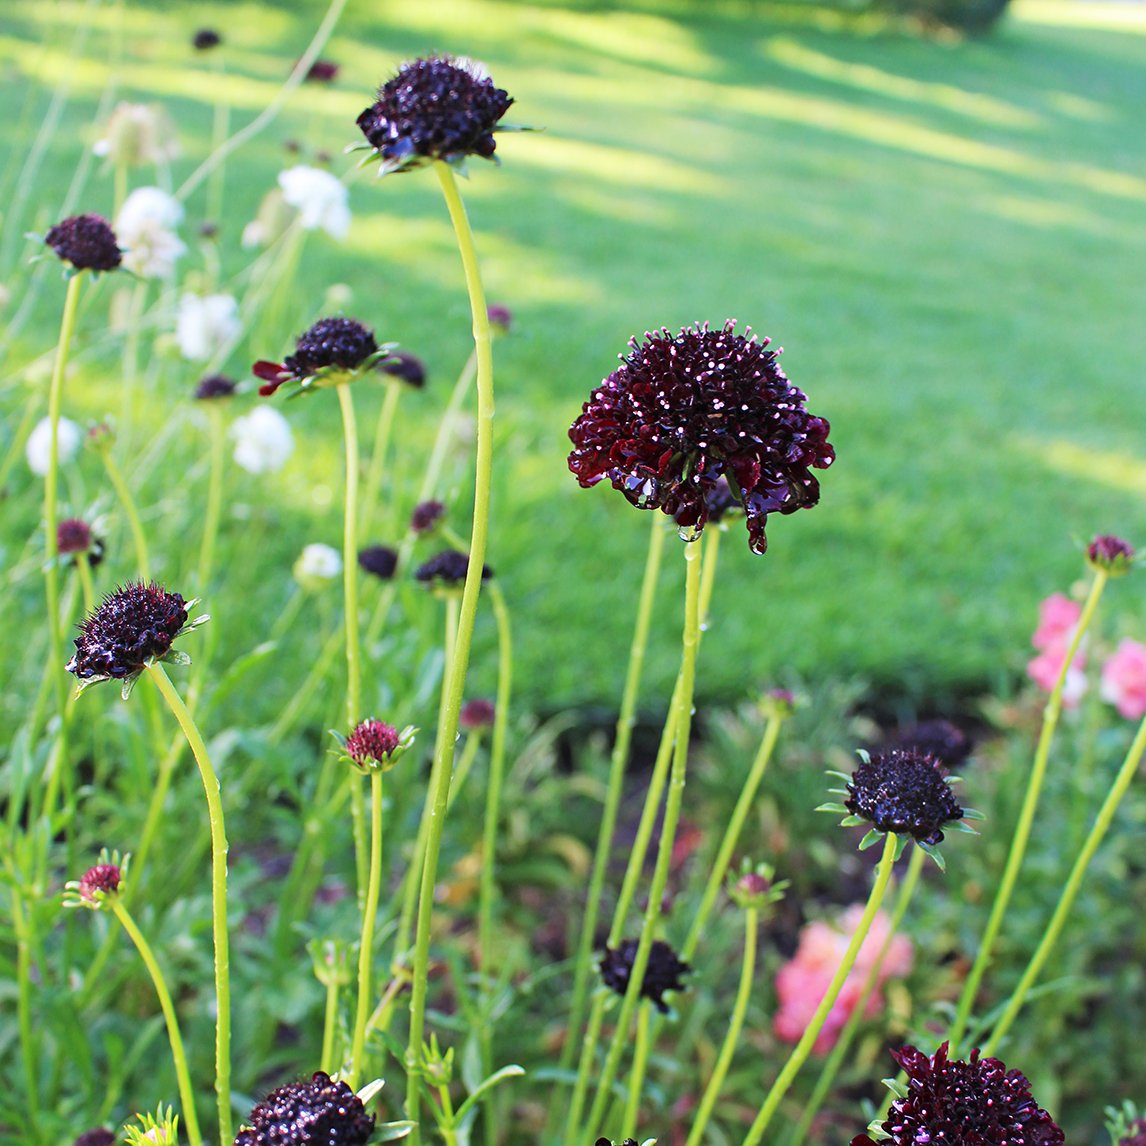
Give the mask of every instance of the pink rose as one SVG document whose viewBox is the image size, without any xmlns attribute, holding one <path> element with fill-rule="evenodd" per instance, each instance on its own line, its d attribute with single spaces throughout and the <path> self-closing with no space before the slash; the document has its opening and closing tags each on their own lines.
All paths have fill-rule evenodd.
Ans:
<svg viewBox="0 0 1146 1146">
<path fill-rule="evenodd" d="M 1121 715 L 1127 719 L 1136 720 L 1146 715 L 1146 645 L 1129 639 L 1123 639 L 1102 668 L 1100 694 L 1105 701 L 1115 705 Z"/>
</svg>

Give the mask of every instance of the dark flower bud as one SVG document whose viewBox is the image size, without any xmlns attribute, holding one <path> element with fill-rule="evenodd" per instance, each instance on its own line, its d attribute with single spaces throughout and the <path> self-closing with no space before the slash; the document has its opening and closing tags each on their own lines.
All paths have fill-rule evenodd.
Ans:
<svg viewBox="0 0 1146 1146">
<path fill-rule="evenodd" d="M 338 64 L 328 60 L 318 59 L 309 68 L 304 78 L 304 82 L 321 83 L 331 83 L 337 76 L 340 69 Z"/>
<path fill-rule="evenodd" d="M 1130 569 L 1135 557 L 1135 551 L 1132 545 L 1122 539 L 1112 535 L 1100 535 L 1095 538 L 1087 548 L 1087 559 L 1091 566 L 1113 577 L 1125 575 Z"/>
<path fill-rule="evenodd" d="M 420 359 L 413 355 L 402 351 L 395 351 L 379 362 L 378 369 L 382 372 L 398 379 L 417 389 L 423 388 L 426 380 L 426 372 L 424 364 Z"/>
<path fill-rule="evenodd" d="M 1125 1133 L 1118 1139 L 1117 1146 L 1146 1146 L 1146 1118 L 1137 1118 L 1130 1121 L 1125 1127 Z"/>
<path fill-rule="evenodd" d="M 112 228 L 103 217 L 93 214 L 84 214 L 67 218 L 50 228 L 45 237 L 45 242 L 62 261 L 69 263 L 77 270 L 110 271 L 120 266 L 123 257 Z"/>
<path fill-rule="evenodd" d="M 969 756 L 973 745 L 969 736 L 954 724 L 944 719 L 936 719 L 916 723 L 902 730 L 896 735 L 894 747 L 904 750 L 913 751 L 934 757 L 945 767 L 951 769 L 955 768 Z"/>
<path fill-rule="evenodd" d="M 81 519 L 71 518 L 59 521 L 57 527 L 57 552 L 62 555 L 76 554 L 89 552 L 93 547 L 94 540 L 90 526 Z"/>
<path fill-rule="evenodd" d="M 97 1128 L 83 1133 L 74 1140 L 73 1146 L 115 1146 L 117 1136 L 111 1131 L 104 1128 Z"/>
<path fill-rule="evenodd" d="M 261 396 L 270 396 L 284 383 L 295 381 L 306 387 L 318 378 L 329 375 L 328 383 L 335 384 L 349 380 L 348 376 L 371 364 L 380 351 L 372 331 L 357 321 L 342 317 L 332 317 L 319 320 L 297 339 L 295 353 L 287 357 L 282 364 L 260 361 L 255 363 L 252 372 L 266 383 L 258 389 Z"/>
<path fill-rule="evenodd" d="M 201 379 L 195 388 L 193 396 L 196 400 L 207 401 L 232 397 L 236 390 L 237 384 L 235 380 L 223 375 L 210 375 Z"/>
<path fill-rule="evenodd" d="M 879 832 L 909 835 L 924 844 L 935 845 L 944 840 L 943 825 L 964 817 L 964 810 L 957 802 L 938 762 L 932 757 L 914 751 L 893 750 L 862 759 L 847 786 L 848 797 L 843 804 L 852 815 L 872 823 Z"/>
<path fill-rule="evenodd" d="M 511 331 L 513 316 L 509 308 L 498 304 L 490 304 L 487 308 L 488 321 L 494 333 L 500 335 L 508 335 Z"/>
<path fill-rule="evenodd" d="M 689 965 L 681 961 L 667 943 L 656 939 L 652 944 L 640 992 L 641 997 L 649 999 L 661 1013 L 667 1013 L 668 1008 L 663 999 L 664 993 L 669 990 L 678 991 L 686 988 L 680 976 L 692 970 Z M 606 947 L 600 961 L 599 968 L 604 983 L 620 996 L 625 994 L 631 975 L 639 943 L 635 938 L 621 941 L 616 949 Z"/>
<path fill-rule="evenodd" d="M 366 572 L 383 580 L 388 580 L 392 579 L 396 570 L 398 561 L 398 552 L 390 547 L 380 545 L 363 548 L 358 554 L 358 564 Z"/>
<path fill-rule="evenodd" d="M 466 702 L 462 707 L 459 714 L 459 726 L 463 731 L 471 732 L 491 727 L 495 721 L 496 709 L 494 703 L 488 699 L 476 698 Z"/>
<path fill-rule="evenodd" d="M 275 1090 L 253 1108 L 248 1122 L 236 1136 L 234 1146 L 365 1146 L 374 1130 L 374 1117 L 367 1114 L 362 1102 L 344 1081 L 335 1082 L 322 1071 L 315 1073 L 310 1082 L 291 1083 Z"/>
<path fill-rule="evenodd" d="M 79 881 L 79 894 L 83 900 L 92 903 L 98 902 L 98 892 L 107 895 L 114 894 L 118 891 L 122 876 L 121 869 L 118 865 L 110 863 L 100 863 L 89 869 Z"/>
<path fill-rule="evenodd" d="M 203 221 L 198 228 L 198 233 L 201 238 L 208 241 L 216 239 L 218 237 L 220 229 L 218 223 L 211 221 Z"/>
<path fill-rule="evenodd" d="M 441 501 L 430 500 L 418 504 L 411 515 L 410 528 L 414 533 L 421 535 L 431 532 L 444 517 L 446 512 L 446 507 Z"/>
<path fill-rule="evenodd" d="M 443 587 L 460 587 L 465 581 L 469 564 L 469 555 L 451 550 L 445 550 L 431 558 L 417 569 L 414 576 L 417 581 Z M 492 570 L 483 563 L 481 577 L 484 582 L 493 576 Z"/>
<path fill-rule="evenodd" d="M 222 44 L 222 38 L 218 32 L 211 28 L 202 28 L 195 33 L 192 42 L 193 49 L 202 52 L 208 51 Z"/>
<path fill-rule="evenodd" d="M 369 719 L 359 723 L 345 741 L 345 751 L 360 768 L 366 769 L 374 765 L 389 766 L 394 754 L 401 745 L 400 736 L 396 728 L 375 719 Z"/>
</svg>

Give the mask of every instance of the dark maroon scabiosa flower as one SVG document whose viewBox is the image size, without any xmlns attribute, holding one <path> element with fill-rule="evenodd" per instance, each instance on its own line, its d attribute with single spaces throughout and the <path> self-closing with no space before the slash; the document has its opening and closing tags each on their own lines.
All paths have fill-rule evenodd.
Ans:
<svg viewBox="0 0 1146 1146">
<path fill-rule="evenodd" d="M 493 701 L 482 698 L 475 698 L 468 701 L 462 706 L 459 716 L 459 726 L 463 731 L 472 732 L 492 727 L 495 719 L 496 709 Z"/>
<path fill-rule="evenodd" d="M 470 556 L 453 550 L 445 550 L 431 558 L 415 570 L 415 580 L 435 587 L 450 588 L 460 588 L 466 579 Z M 483 564 L 481 577 L 484 582 L 494 575 L 489 566 Z"/>
<path fill-rule="evenodd" d="M 319 320 L 297 339 L 295 353 L 280 364 L 261 360 L 254 364 L 252 372 L 266 383 L 258 389 L 261 396 L 269 396 L 285 384 L 296 385 L 298 394 L 309 389 L 333 386 L 348 382 L 375 364 L 391 350 L 389 346 L 379 347 L 372 331 L 356 320 L 343 317 L 330 317 Z"/>
<path fill-rule="evenodd" d="M 329 84 L 333 82 L 339 73 L 339 65 L 330 60 L 318 59 L 310 66 L 304 78 L 305 82 Z"/>
<path fill-rule="evenodd" d="M 62 261 L 69 263 L 77 270 L 90 270 L 94 272 L 112 271 L 121 265 L 122 255 L 114 231 L 105 219 L 95 214 L 84 214 L 67 218 L 50 228 L 45 237 L 45 242 Z"/>
<path fill-rule="evenodd" d="M 115 863 L 100 863 L 89 869 L 78 882 L 79 896 L 88 903 L 97 903 L 100 895 L 110 895 L 118 892 L 122 876 L 121 868 Z"/>
<path fill-rule="evenodd" d="M 74 1140 L 73 1146 L 115 1146 L 117 1139 L 115 1133 L 105 1128 L 97 1128 L 83 1133 Z"/>
<path fill-rule="evenodd" d="M 1117 1146 L 1146 1146 L 1146 1118 L 1136 1118 L 1126 1124 L 1123 1132 L 1117 1141 Z"/>
<path fill-rule="evenodd" d="M 991 1057 L 980 1059 L 978 1050 L 973 1050 L 968 1062 L 948 1060 L 949 1045 L 945 1041 L 931 1057 L 908 1045 L 891 1055 L 907 1075 L 907 1093 L 892 1103 L 888 1117 L 880 1126 L 884 1139 L 895 1146 L 918 1146 L 924 1142 L 949 1146 L 1063 1146 L 1065 1134 L 1032 1096 L 1029 1081 L 1019 1070 L 1007 1070 L 1003 1062 Z M 865 1134 L 854 1138 L 851 1146 L 871 1146 L 873 1140 Z"/>
<path fill-rule="evenodd" d="M 446 508 L 443 502 L 435 500 L 429 500 L 418 504 L 413 511 L 410 520 L 410 528 L 415 534 L 424 535 L 433 531 L 446 514 Z"/>
<path fill-rule="evenodd" d="M 691 970 L 690 966 L 679 959 L 671 947 L 663 941 L 655 940 L 652 945 L 640 992 L 641 997 L 649 999 L 662 1014 L 669 1012 L 663 996 L 666 991 L 679 991 L 685 989 L 681 976 Z M 599 966 L 603 983 L 618 994 L 624 996 L 630 979 L 639 943 L 635 938 L 621 941 L 616 949 L 605 947 Z"/>
<path fill-rule="evenodd" d="M 508 335 L 511 331 L 513 320 L 512 312 L 508 307 L 498 304 L 490 304 L 487 308 L 487 316 L 493 333 L 497 335 Z"/>
<path fill-rule="evenodd" d="M 275 1090 L 252 1109 L 248 1123 L 241 1128 L 235 1139 L 235 1146 L 365 1146 L 373 1131 L 375 1118 L 367 1114 L 362 1102 L 344 1081 L 334 1082 L 326 1073 L 319 1071 L 308 1081 L 288 1084 Z"/>
<path fill-rule="evenodd" d="M 57 526 L 57 552 L 62 556 L 87 555 L 89 566 L 93 568 L 99 565 L 103 557 L 104 547 L 102 540 L 94 536 L 90 527 L 83 519 L 69 518 L 60 521 Z"/>
<path fill-rule="evenodd" d="M 436 160 L 460 166 L 469 154 L 493 160 L 496 146 L 493 134 L 513 100 L 486 75 L 483 69 L 469 61 L 433 55 L 401 64 L 396 75 L 380 88 L 376 101 L 359 115 L 357 123 L 381 163 L 379 175 L 420 166 Z"/>
<path fill-rule="evenodd" d="M 367 547 L 358 552 L 358 564 L 366 572 L 383 580 L 388 580 L 392 579 L 396 570 L 398 561 L 398 554 L 395 549 L 385 546 L 380 545 Z"/>
<path fill-rule="evenodd" d="M 1095 569 L 1103 571 L 1109 576 L 1120 576 L 1128 573 L 1135 559 L 1135 551 L 1133 546 L 1121 538 L 1111 535 L 1099 535 L 1092 541 L 1087 550 L 1087 560 Z"/>
<path fill-rule="evenodd" d="M 894 747 L 904 750 L 911 750 L 935 757 L 945 768 L 956 768 L 970 755 L 973 745 L 970 737 L 956 725 L 944 719 L 935 719 L 916 723 L 899 731 L 895 738 Z"/>
<path fill-rule="evenodd" d="M 202 28 L 195 32 L 192 41 L 192 46 L 196 51 L 205 52 L 219 46 L 222 42 L 222 36 L 213 28 Z"/>
<path fill-rule="evenodd" d="M 568 433 L 574 446 L 567 463 L 583 488 L 607 479 L 638 509 L 659 509 L 673 518 L 689 541 L 699 534 L 711 514 L 706 496 L 722 475 L 747 516 L 750 548 L 758 554 L 766 551 L 765 523 L 770 513 L 789 514 L 819 502 L 819 485 L 810 468 L 827 468 L 835 459 L 827 420 L 807 413 L 804 393 L 792 385 L 778 365 L 776 352 L 767 349 L 770 340 L 735 334 L 732 320 L 716 331 L 699 324 L 674 336 L 666 329 L 633 341 L 620 366 L 596 389 Z"/>
<path fill-rule="evenodd" d="M 193 394 L 194 399 L 202 401 L 210 401 L 232 397 L 236 393 L 237 382 L 227 376 L 217 374 L 204 377 L 198 383 Z"/>
<path fill-rule="evenodd" d="M 387 357 L 379 361 L 377 369 L 383 373 L 402 381 L 416 389 L 422 389 L 426 381 L 426 372 L 424 364 L 419 358 L 409 353 L 401 351 L 394 351 Z"/>
</svg>

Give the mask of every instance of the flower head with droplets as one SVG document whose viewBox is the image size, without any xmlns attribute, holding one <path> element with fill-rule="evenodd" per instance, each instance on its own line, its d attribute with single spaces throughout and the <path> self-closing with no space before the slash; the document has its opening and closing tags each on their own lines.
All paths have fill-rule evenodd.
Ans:
<svg viewBox="0 0 1146 1146">
<path fill-rule="evenodd" d="M 273 1091 L 253 1108 L 248 1121 L 235 1137 L 235 1146 L 364 1146 L 373 1133 L 375 1118 L 367 1113 L 361 1100 L 345 1082 L 332 1080 L 326 1073 L 319 1071 L 309 1081 L 288 1084 Z"/>
</svg>

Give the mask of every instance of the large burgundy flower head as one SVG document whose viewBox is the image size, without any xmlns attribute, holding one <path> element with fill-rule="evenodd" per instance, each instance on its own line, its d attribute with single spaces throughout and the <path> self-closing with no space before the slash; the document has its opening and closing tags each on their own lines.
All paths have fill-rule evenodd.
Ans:
<svg viewBox="0 0 1146 1146">
<path fill-rule="evenodd" d="M 820 485 L 809 469 L 831 466 L 836 454 L 828 439 L 829 421 L 806 412 L 804 393 L 792 385 L 777 363 L 778 351 L 768 350 L 769 340 L 734 333 L 734 320 L 717 330 L 699 324 L 673 335 L 666 329 L 633 341 L 620 366 L 594 391 L 569 433 L 574 446 L 567 463 L 581 485 L 587 488 L 606 478 L 638 509 L 659 509 L 675 519 L 685 537 L 693 540 L 713 514 L 709 500 L 722 475 L 747 516 L 750 549 L 759 554 L 766 551 L 765 524 L 769 513 L 788 514 L 818 503 Z"/>
<path fill-rule="evenodd" d="M 77 270 L 110 271 L 119 267 L 123 259 L 115 234 L 108 222 L 101 216 L 94 214 L 84 214 L 66 218 L 49 229 L 44 240 L 62 261 L 69 263 Z"/>
<path fill-rule="evenodd" d="M 375 1119 L 366 1113 L 363 1103 L 344 1081 L 335 1082 L 322 1071 L 315 1073 L 309 1082 L 292 1083 L 276 1089 L 252 1109 L 247 1125 L 241 1128 L 235 1139 L 235 1146 L 365 1146 L 373 1132 Z"/>
<path fill-rule="evenodd" d="M 843 805 L 854 817 L 871 822 L 877 831 L 910 836 L 924 844 L 936 845 L 944 839 L 943 826 L 963 819 L 966 810 L 958 804 L 940 765 L 934 757 L 915 750 L 894 749 L 870 756 L 863 754 L 848 785 L 848 796 Z"/>
<path fill-rule="evenodd" d="M 690 965 L 680 959 L 670 945 L 660 940 L 653 940 L 639 996 L 650 1000 L 661 1013 L 668 1013 L 668 1007 L 663 998 L 665 991 L 679 991 L 686 988 L 681 976 L 691 970 Z M 622 940 L 617 948 L 605 948 L 600 960 L 599 969 L 604 984 L 620 995 L 625 995 L 631 976 L 639 944 L 637 939 Z"/>
<path fill-rule="evenodd" d="M 1045 1110 L 1040 1108 L 1032 1096 L 1028 1079 L 1019 1070 L 1007 1070 L 1003 1062 L 993 1057 L 979 1059 L 977 1050 L 973 1051 L 968 1062 L 950 1061 L 946 1041 L 929 1057 L 910 1045 L 891 1054 L 907 1075 L 907 1095 L 894 1101 L 881 1128 L 892 1146 L 917 1146 L 921 1143 L 941 1143 L 945 1146 L 1063 1146 L 1064 1134 Z M 863 1134 L 852 1140 L 852 1146 L 872 1146 L 872 1139 Z"/>
<path fill-rule="evenodd" d="M 265 382 L 259 389 L 260 396 L 270 396 L 285 384 L 296 386 L 295 395 L 311 389 L 338 385 L 349 381 L 376 364 L 390 352 L 390 345 L 379 346 L 372 331 L 360 322 L 346 317 L 328 317 L 320 319 L 298 337 L 294 354 L 287 356 L 282 364 L 259 360 L 252 368 L 253 373 Z"/>
</svg>

